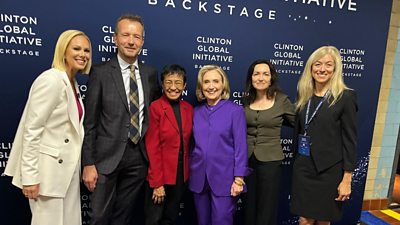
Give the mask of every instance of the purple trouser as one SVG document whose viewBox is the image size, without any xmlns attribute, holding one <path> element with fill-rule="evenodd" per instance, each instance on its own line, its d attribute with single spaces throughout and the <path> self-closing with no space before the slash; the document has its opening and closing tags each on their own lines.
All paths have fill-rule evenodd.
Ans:
<svg viewBox="0 0 400 225">
<path fill-rule="evenodd" d="M 194 202 L 197 214 L 198 221 L 198 225 L 233 225 L 233 217 L 236 210 L 237 197 L 227 196 L 216 196 L 211 189 L 207 181 L 206 180 L 204 190 L 200 193 L 193 193 L 194 198 Z"/>
</svg>

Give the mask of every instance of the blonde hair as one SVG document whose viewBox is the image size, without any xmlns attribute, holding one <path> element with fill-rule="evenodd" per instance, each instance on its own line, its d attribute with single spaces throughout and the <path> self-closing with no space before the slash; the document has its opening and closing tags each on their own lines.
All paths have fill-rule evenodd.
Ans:
<svg viewBox="0 0 400 225">
<path fill-rule="evenodd" d="M 205 99 L 205 97 L 202 90 L 202 83 L 205 72 L 206 73 L 210 71 L 214 71 L 218 72 L 221 76 L 223 85 L 223 89 L 221 95 L 221 99 L 229 99 L 230 94 L 230 90 L 229 83 L 227 76 L 223 69 L 217 65 L 205 65 L 199 70 L 198 74 L 196 90 L 196 96 L 198 101 L 201 101 Z"/>
<path fill-rule="evenodd" d="M 349 89 L 345 84 L 342 76 L 343 72 L 343 68 L 342 61 L 339 50 L 333 46 L 322 46 L 314 51 L 310 56 L 305 66 L 301 77 L 297 85 L 297 96 L 296 109 L 301 110 L 312 96 L 313 96 L 314 92 L 315 86 L 314 80 L 312 76 L 312 67 L 315 62 L 327 55 L 329 55 L 333 58 L 334 62 L 334 70 L 333 75 L 328 82 L 328 86 L 330 91 L 330 97 L 328 98 L 330 102 L 330 106 L 334 105 L 340 98 L 344 90 Z"/>
<path fill-rule="evenodd" d="M 86 38 L 88 40 L 90 49 L 90 54 L 92 54 L 92 49 L 90 40 L 87 35 L 83 32 L 78 30 L 65 30 L 59 37 L 55 47 L 54 56 L 52 64 L 52 67 L 62 71 L 66 71 L 65 60 L 65 53 L 68 46 L 72 39 L 77 36 L 82 36 Z M 84 69 L 80 72 L 84 74 L 88 74 L 90 70 L 92 63 L 92 57 L 90 56 L 87 64 Z"/>
</svg>

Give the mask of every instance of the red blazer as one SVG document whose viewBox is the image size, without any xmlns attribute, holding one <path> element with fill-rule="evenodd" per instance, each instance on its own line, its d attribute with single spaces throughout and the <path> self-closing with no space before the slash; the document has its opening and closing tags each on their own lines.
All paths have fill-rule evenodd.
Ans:
<svg viewBox="0 0 400 225">
<path fill-rule="evenodd" d="M 151 103 L 150 107 L 149 122 L 149 126 L 145 138 L 146 147 L 150 164 L 149 166 L 147 179 L 150 183 L 150 187 L 154 188 L 159 187 L 165 184 L 172 185 L 176 184 L 177 171 L 180 142 L 180 134 L 179 129 L 172 107 L 167 98 L 163 95 L 162 97 Z M 181 100 L 180 103 L 180 110 L 182 123 L 184 155 L 184 181 L 188 181 L 189 173 L 188 159 L 189 155 L 189 143 L 192 132 L 192 122 L 193 108 L 188 102 Z"/>
</svg>

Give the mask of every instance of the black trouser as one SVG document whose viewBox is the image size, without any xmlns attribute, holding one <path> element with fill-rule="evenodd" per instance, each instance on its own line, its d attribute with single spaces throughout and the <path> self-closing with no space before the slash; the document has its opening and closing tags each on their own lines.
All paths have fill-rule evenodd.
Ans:
<svg viewBox="0 0 400 225">
<path fill-rule="evenodd" d="M 186 188 L 186 184 L 184 183 L 183 166 L 183 162 L 179 160 L 178 164 L 176 184 L 174 185 L 164 185 L 166 196 L 164 201 L 160 204 L 154 204 L 152 198 L 153 192 L 153 188 L 150 188 L 148 181 L 145 186 L 146 191 L 145 198 L 145 217 L 146 225 L 171 225 L 176 224 L 176 220 L 179 213 L 180 206 L 180 202 L 184 193 Z"/>
<path fill-rule="evenodd" d="M 128 141 L 123 157 L 115 170 L 110 174 L 105 175 L 99 173 L 96 187 L 90 197 L 91 203 L 91 210 L 89 214 L 91 218 L 90 223 L 92 225 L 130 225 L 133 211 L 134 203 L 139 203 L 137 201 L 143 190 L 143 184 L 147 175 L 147 165 L 138 145 L 136 145 Z"/>
<path fill-rule="evenodd" d="M 282 170 L 281 165 L 281 160 L 264 162 L 258 161 L 253 154 L 249 160 L 249 165 L 253 170 L 252 174 L 245 179 L 248 191 L 243 195 L 245 215 L 245 225 L 277 225 L 277 219 L 280 184 Z"/>
</svg>

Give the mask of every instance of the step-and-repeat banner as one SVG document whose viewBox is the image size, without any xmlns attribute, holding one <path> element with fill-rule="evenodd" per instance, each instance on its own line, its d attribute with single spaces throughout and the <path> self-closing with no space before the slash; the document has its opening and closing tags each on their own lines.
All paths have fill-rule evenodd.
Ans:
<svg viewBox="0 0 400 225">
<path fill-rule="evenodd" d="M 340 49 L 343 61 L 345 82 L 358 92 L 359 115 L 358 128 L 358 165 L 354 175 L 352 199 L 345 203 L 345 212 L 343 220 L 337 224 L 349 225 L 357 223 L 361 208 L 382 72 L 383 67 L 392 1 L 388 0 L 191 0 L 109 0 L 86 1 L 71 0 L 59 1 L 43 0 L 37 1 L 15 0 L 2 0 L 0 8 L 0 60 L 1 64 L 0 81 L 0 175 L 4 171 L 15 133 L 32 81 L 43 71 L 51 66 L 54 47 L 59 34 L 66 29 L 81 29 L 91 38 L 93 49 L 93 62 L 98 63 L 109 60 L 117 52 L 112 39 L 115 20 L 123 13 L 132 13 L 142 15 L 145 23 L 145 44 L 139 59 L 161 70 L 164 65 L 176 63 L 186 67 L 188 74 L 188 83 L 184 98 L 196 105 L 195 90 L 197 72 L 203 64 L 218 64 L 226 71 L 230 79 L 232 94 L 231 99 L 241 105 L 247 68 L 256 58 L 269 58 L 278 68 L 281 88 L 295 100 L 297 82 L 310 53 L 321 45 L 333 45 Z M 12 186 L 9 178 L 2 175 L 0 179 L 0 225 L 28 225 L 30 218 L 29 207 L 20 190 Z M 286 157 L 284 161 L 284 177 L 279 208 L 279 216 L 280 224 L 297 224 L 297 218 L 289 213 L 292 148 L 292 132 L 288 127 L 283 130 L 282 142 L 283 150 Z M 195 225 L 194 210 L 190 200 L 190 193 L 181 204 L 182 211 L 178 224 Z M 87 191 L 82 190 L 82 207 L 83 223 L 88 224 L 87 212 L 90 207 Z M 85 93 L 87 76 L 79 75 L 80 90 Z M 241 201 L 238 202 L 239 211 L 236 220 L 237 224 L 243 224 L 240 219 Z"/>
</svg>

